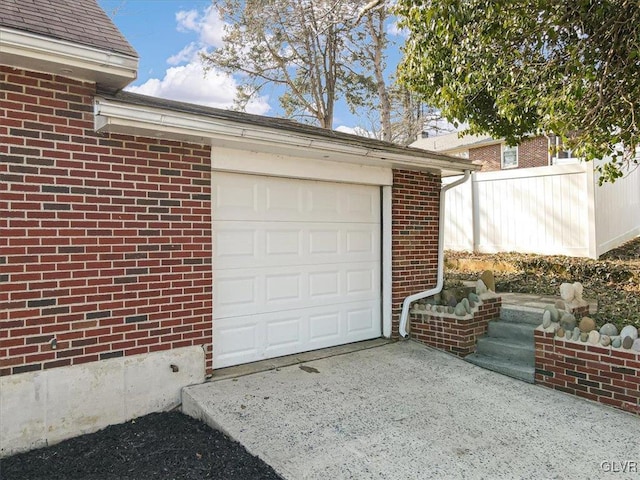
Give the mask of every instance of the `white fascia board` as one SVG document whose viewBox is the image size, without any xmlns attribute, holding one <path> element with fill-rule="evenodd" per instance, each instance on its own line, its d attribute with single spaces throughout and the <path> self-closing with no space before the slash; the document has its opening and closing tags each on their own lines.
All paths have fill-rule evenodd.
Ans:
<svg viewBox="0 0 640 480">
<path fill-rule="evenodd" d="M 23 31 L 0 27 L 0 52 L 3 58 L 3 62 L 19 68 L 35 70 L 87 81 L 94 81 L 107 87 L 121 89 L 137 78 L 138 58 L 123 54 L 52 38 Z"/>
<path fill-rule="evenodd" d="M 459 174 L 466 170 L 478 170 L 480 166 L 472 165 L 463 160 L 453 158 L 449 160 L 438 154 L 433 157 L 413 155 L 409 153 L 394 152 L 343 143 L 339 140 L 333 141 L 308 135 L 250 125 L 229 120 L 215 119 L 202 115 L 137 105 L 97 97 L 95 101 L 95 127 L 98 132 L 107 132 L 177 139 L 214 145 L 216 140 L 236 141 L 239 149 L 260 151 L 260 147 L 278 145 L 285 154 L 287 149 L 296 149 L 298 155 L 304 156 L 304 151 L 322 151 L 332 156 L 337 155 L 341 161 L 354 164 L 388 168 L 407 169 L 447 175 Z"/>
</svg>

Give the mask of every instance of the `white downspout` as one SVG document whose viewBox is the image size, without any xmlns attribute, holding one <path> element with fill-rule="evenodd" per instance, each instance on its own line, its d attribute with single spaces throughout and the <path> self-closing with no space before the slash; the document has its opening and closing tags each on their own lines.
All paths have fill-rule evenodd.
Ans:
<svg viewBox="0 0 640 480">
<path fill-rule="evenodd" d="M 448 190 L 466 182 L 470 176 L 470 171 L 465 169 L 463 178 L 442 187 L 440 194 L 439 219 L 438 250 L 437 282 L 435 287 L 429 290 L 417 293 L 406 297 L 403 302 L 399 328 L 400 337 L 407 338 L 408 334 L 406 330 L 408 318 L 409 308 L 412 302 L 440 293 L 443 287 L 444 281 L 444 228 L 445 206 L 445 194 Z"/>
</svg>

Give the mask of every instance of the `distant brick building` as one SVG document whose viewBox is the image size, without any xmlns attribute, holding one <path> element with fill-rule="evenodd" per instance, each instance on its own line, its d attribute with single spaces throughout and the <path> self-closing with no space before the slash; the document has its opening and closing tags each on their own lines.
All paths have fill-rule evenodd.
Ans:
<svg viewBox="0 0 640 480">
<path fill-rule="evenodd" d="M 565 163 L 575 160 L 568 151 L 553 152 L 556 147 L 556 137 L 552 135 L 533 136 L 524 140 L 517 146 L 508 146 L 504 139 L 496 139 L 486 135 L 467 135 L 459 138 L 457 131 L 452 133 L 433 137 L 421 138 L 412 144 L 413 147 L 444 153 L 468 159 L 475 163 L 482 164 L 482 171 L 491 171 L 509 169 L 538 167 L 552 165 L 558 163 Z"/>
</svg>

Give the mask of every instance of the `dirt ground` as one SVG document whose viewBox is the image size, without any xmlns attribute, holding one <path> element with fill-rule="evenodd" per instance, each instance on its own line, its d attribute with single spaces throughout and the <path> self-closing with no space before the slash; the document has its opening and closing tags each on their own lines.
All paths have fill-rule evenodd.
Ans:
<svg viewBox="0 0 640 480">
<path fill-rule="evenodd" d="M 584 287 L 584 297 L 598 301 L 598 312 L 594 317 L 600 326 L 608 321 L 614 323 L 620 328 L 625 325 L 634 325 L 640 328 L 640 237 L 602 255 L 598 260 L 561 256 L 548 256 L 513 253 L 502 253 L 493 255 L 462 252 L 446 252 L 445 280 L 448 286 L 453 286 L 464 280 L 476 280 L 484 268 L 494 270 L 497 292 L 511 292 L 545 294 L 559 296 L 560 283 L 580 281 Z"/>
<path fill-rule="evenodd" d="M 273 469 L 261 460 L 248 453 L 244 447 L 217 431 L 198 421 L 177 412 L 168 412 L 148 415 L 123 424 L 111 426 L 98 432 L 74 438 L 47 448 L 42 448 L 0 460 L 0 480 L 177 480 L 222 479 L 227 480 L 280 479 Z"/>
</svg>

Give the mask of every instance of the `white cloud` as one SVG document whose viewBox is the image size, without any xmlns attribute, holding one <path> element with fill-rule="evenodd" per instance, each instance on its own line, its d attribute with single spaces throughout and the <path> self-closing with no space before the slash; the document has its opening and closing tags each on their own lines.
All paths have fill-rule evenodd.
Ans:
<svg viewBox="0 0 640 480">
<path fill-rule="evenodd" d="M 199 54 L 211 47 L 218 47 L 223 45 L 224 24 L 212 5 L 202 11 L 198 10 L 178 11 L 175 16 L 178 31 L 197 35 L 197 39 L 187 44 L 178 52 L 168 58 L 167 63 L 172 66 L 166 70 L 163 78 L 151 78 L 140 85 L 127 88 L 131 92 L 206 106 L 227 109 L 233 107 L 236 94 L 237 83 L 233 77 L 213 69 L 204 70 Z M 263 115 L 271 109 L 266 95 L 250 101 L 245 110 L 250 113 Z"/>
<path fill-rule="evenodd" d="M 375 134 L 363 128 L 359 127 L 349 127 L 344 125 L 340 125 L 334 130 L 344 133 L 346 133 L 368 138 L 376 138 Z"/>
<path fill-rule="evenodd" d="M 177 28 L 179 31 L 186 32 L 192 31 L 199 35 L 199 42 L 204 46 L 222 47 L 223 43 L 224 29 L 225 24 L 218 14 L 217 10 L 211 5 L 205 9 L 202 13 L 196 10 L 180 11 L 176 13 Z"/>
<path fill-rule="evenodd" d="M 141 85 L 127 88 L 127 90 L 136 93 L 174 100 L 182 101 L 217 108 L 229 108 L 233 106 L 233 102 L 236 92 L 236 82 L 232 77 L 213 71 L 207 72 L 206 77 L 202 66 L 198 60 L 185 65 L 172 67 L 167 70 L 163 79 L 151 78 Z M 247 105 L 246 112 L 264 115 L 270 108 L 265 97 L 259 97 Z"/>
<path fill-rule="evenodd" d="M 167 63 L 171 65 L 178 65 L 182 63 L 195 61 L 199 58 L 198 55 L 199 51 L 198 46 L 193 42 L 184 47 L 181 51 L 167 59 Z"/>
<path fill-rule="evenodd" d="M 394 36 L 401 37 L 405 39 L 409 38 L 409 30 L 405 28 L 400 28 L 397 20 L 390 22 L 387 26 L 386 31 L 390 36 Z"/>
</svg>

